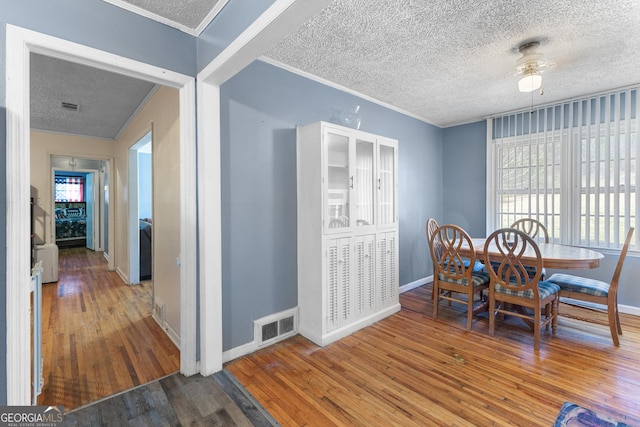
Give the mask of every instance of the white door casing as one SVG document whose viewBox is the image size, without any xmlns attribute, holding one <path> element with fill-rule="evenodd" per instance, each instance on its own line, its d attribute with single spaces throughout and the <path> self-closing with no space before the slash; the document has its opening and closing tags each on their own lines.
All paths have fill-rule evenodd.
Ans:
<svg viewBox="0 0 640 427">
<path fill-rule="evenodd" d="M 195 80 L 191 77 L 68 41 L 7 24 L 6 29 L 6 101 L 7 127 L 6 131 L 7 219 L 6 323 L 7 329 L 7 405 L 29 405 L 31 400 L 30 393 L 30 361 L 23 356 L 30 353 L 30 319 L 29 276 L 30 268 L 29 245 L 30 150 L 29 67 L 30 52 L 37 53 L 126 75 L 179 89 L 180 101 L 181 240 L 180 244 L 182 264 L 180 275 L 181 299 L 181 372 L 188 376 L 197 372 L 196 351 L 196 235 L 197 231 L 196 220 L 195 115 Z M 109 229 L 109 241 L 113 242 L 113 230 Z M 111 244 L 110 251 L 115 249 Z"/>
</svg>

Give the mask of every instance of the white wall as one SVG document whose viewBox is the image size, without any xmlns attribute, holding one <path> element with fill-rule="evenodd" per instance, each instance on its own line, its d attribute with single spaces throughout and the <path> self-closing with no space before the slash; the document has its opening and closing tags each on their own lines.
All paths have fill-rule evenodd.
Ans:
<svg viewBox="0 0 640 427">
<path fill-rule="evenodd" d="M 166 320 L 170 335 L 179 338 L 180 324 L 180 267 L 176 264 L 180 254 L 180 187 L 179 92 L 175 89 L 161 87 L 155 93 L 144 108 L 132 120 L 127 128 L 116 141 L 115 150 L 115 187 L 118 193 L 115 211 L 116 243 L 116 266 L 123 272 L 129 272 L 129 251 L 127 238 L 129 201 L 128 194 L 128 149 L 153 128 L 152 145 L 154 178 L 153 182 L 153 269 L 154 297 L 166 303 Z"/>
</svg>

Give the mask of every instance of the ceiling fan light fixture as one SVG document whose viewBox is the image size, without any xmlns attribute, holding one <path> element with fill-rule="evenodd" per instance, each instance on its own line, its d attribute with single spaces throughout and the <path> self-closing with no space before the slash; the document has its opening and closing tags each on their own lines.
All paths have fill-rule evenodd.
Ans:
<svg viewBox="0 0 640 427">
<path fill-rule="evenodd" d="M 542 75 L 534 70 L 528 71 L 530 72 L 525 72 L 523 76 L 519 79 L 518 83 L 518 87 L 520 92 L 531 92 L 536 90 L 540 88 L 542 84 Z"/>
<path fill-rule="evenodd" d="M 555 66 L 554 62 L 548 61 L 544 58 L 543 54 L 537 51 L 540 44 L 538 41 L 533 41 L 521 45 L 518 49 L 522 56 L 516 62 L 516 74 L 521 76 L 518 81 L 518 87 L 520 92 L 532 92 L 542 87 L 542 72 L 547 69 Z"/>
</svg>

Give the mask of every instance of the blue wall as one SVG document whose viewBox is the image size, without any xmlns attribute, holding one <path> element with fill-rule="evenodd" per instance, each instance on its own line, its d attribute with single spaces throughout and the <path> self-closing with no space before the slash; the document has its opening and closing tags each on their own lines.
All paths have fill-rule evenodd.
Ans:
<svg viewBox="0 0 640 427">
<path fill-rule="evenodd" d="M 446 210 L 443 206 L 443 188 L 448 189 L 447 161 L 443 160 L 443 139 L 456 141 L 463 149 L 470 141 L 459 142 L 456 128 L 443 130 L 407 116 L 258 61 L 250 65 L 221 88 L 223 215 L 223 337 L 225 351 L 253 340 L 253 319 L 297 305 L 295 127 L 320 120 L 329 120 L 332 107 L 345 112 L 351 104 L 361 105 L 362 130 L 396 139 L 399 143 L 399 222 L 400 286 L 433 274 L 424 233 L 425 219 L 432 216 L 442 220 Z M 26 0 L 21 2 L 13 1 L 0 7 L 0 170 L 0 227 L 0 241 L 6 241 L 5 98 L 5 24 L 10 23 L 193 76 L 221 51 L 261 13 L 272 4 L 272 0 L 235 0 L 227 4 L 220 15 L 198 40 L 181 32 L 125 11 L 100 0 Z M 6 403 L 6 328 L 0 328 L 0 404 Z M 1 283 L 0 290 L 1 323 L 5 323 L 6 283 Z M 5 281 L 6 246 L 0 244 L 0 280 Z M 476 129 L 482 139 L 485 132 Z"/>
<path fill-rule="evenodd" d="M 234 0 L 228 2 L 220 12 L 200 35 L 197 42 L 198 60 L 198 73 L 204 68 L 232 42 L 267 9 L 274 3 L 274 0 Z"/>
<path fill-rule="evenodd" d="M 443 207 L 442 223 L 453 223 L 462 227 L 473 237 L 484 237 L 486 233 L 486 121 L 474 123 L 443 129 L 443 149 L 442 162 L 444 166 L 443 193 L 442 203 Z"/>
<path fill-rule="evenodd" d="M 297 305 L 296 184 L 296 126 L 329 119 L 333 107 L 345 112 L 351 104 L 361 105 L 362 130 L 399 140 L 399 223 L 400 285 L 428 276 L 431 267 L 423 231 L 426 216 L 441 214 L 441 132 L 438 128 L 262 62 L 256 61 L 221 87 L 222 144 L 221 151 L 222 170 L 223 274 L 223 346 L 226 350 L 253 341 L 253 320 Z"/>
<path fill-rule="evenodd" d="M 486 237 L 486 121 L 443 129 L 443 162 L 445 173 L 443 184 L 443 222 L 455 223 L 463 227 L 473 237 Z M 628 253 L 621 275 L 619 286 L 619 304 L 640 308 L 640 287 L 635 286 L 636 278 L 640 272 L 640 257 L 633 253 Z M 584 270 L 548 270 L 549 275 L 558 272 L 583 276 L 607 282 L 611 280 L 619 255 L 619 251 L 601 251 L 606 255 L 599 268 Z"/>
<path fill-rule="evenodd" d="M 194 76 L 196 71 L 196 39 L 184 33 L 143 17 L 131 13 L 100 0 L 24 0 L 22 1 L 3 1 L 0 7 L 0 241 L 6 242 L 6 107 L 5 101 L 6 37 L 6 23 L 11 24 L 68 40 L 181 73 Z M 0 324 L 6 325 L 6 244 L 1 244 L 0 249 Z M 0 332 L 0 406 L 6 402 L 6 327 L 1 327 Z"/>
<path fill-rule="evenodd" d="M 138 152 L 138 179 L 139 183 L 138 188 L 138 197 L 139 201 L 138 206 L 139 214 L 139 218 L 152 218 L 152 154 L 148 153 L 142 153 Z"/>
</svg>

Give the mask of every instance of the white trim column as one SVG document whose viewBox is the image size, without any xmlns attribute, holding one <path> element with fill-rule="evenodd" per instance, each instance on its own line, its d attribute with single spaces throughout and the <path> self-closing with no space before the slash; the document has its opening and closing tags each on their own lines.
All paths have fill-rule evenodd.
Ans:
<svg viewBox="0 0 640 427">
<path fill-rule="evenodd" d="M 200 267 L 200 370 L 203 376 L 222 370 L 222 269 L 221 260 L 222 252 L 221 227 L 220 112 L 220 86 L 260 56 L 272 46 L 329 4 L 331 0 L 277 0 L 265 12 L 222 52 L 198 74 L 198 188 L 200 240 L 199 245 Z"/>
</svg>

